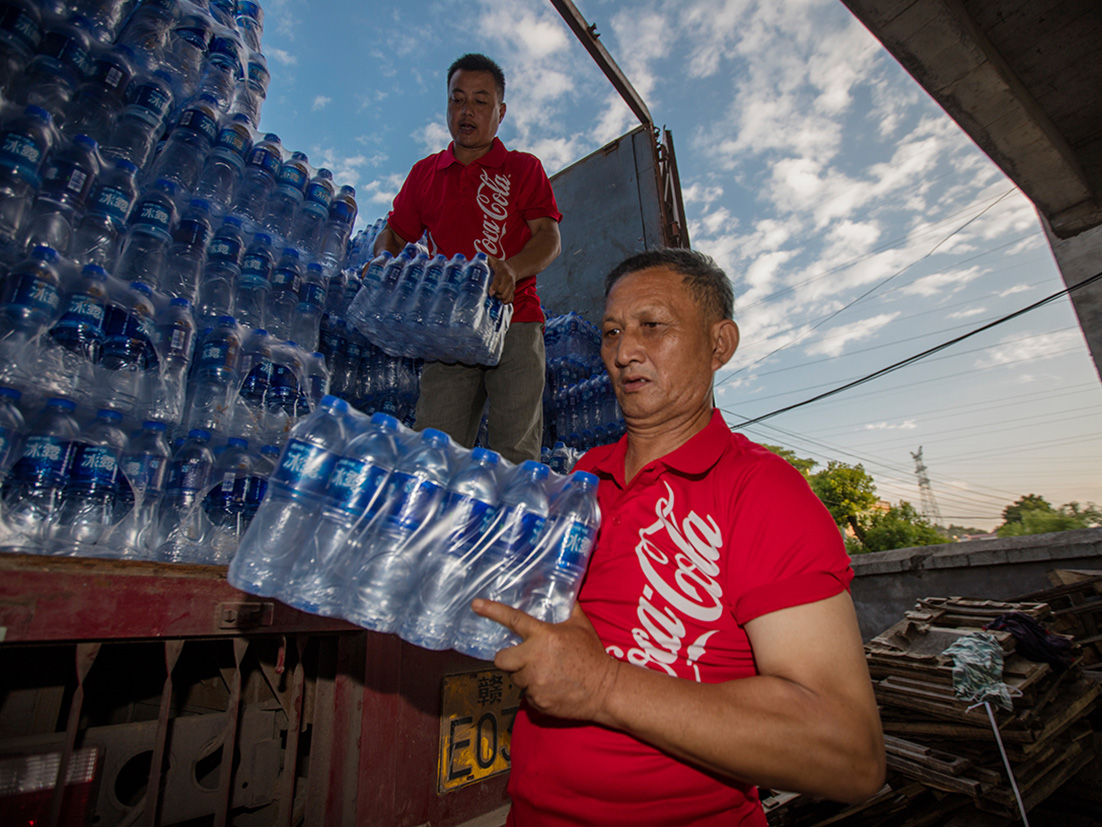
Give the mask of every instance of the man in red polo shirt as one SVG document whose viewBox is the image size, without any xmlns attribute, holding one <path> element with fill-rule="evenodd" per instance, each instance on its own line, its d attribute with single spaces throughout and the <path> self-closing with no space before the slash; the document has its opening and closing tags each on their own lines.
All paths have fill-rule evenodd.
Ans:
<svg viewBox="0 0 1102 827">
<path fill-rule="evenodd" d="M 536 277 L 560 252 L 559 213 L 549 181 L 539 160 L 530 154 L 507 150 L 495 134 L 506 111 L 504 74 L 497 64 L 483 55 L 466 54 L 449 67 L 447 119 L 452 141 L 448 148 L 415 164 L 395 199 L 385 227 L 376 242 L 374 251 L 397 254 L 408 241 L 416 241 L 427 231 L 431 253 L 462 254 L 470 258 L 480 251 L 487 255 L 494 275 L 488 292 L 514 308 L 499 364 L 493 367 L 431 363 L 424 368 L 416 417 L 417 427 L 442 429 L 467 448 L 474 445 L 485 402 L 489 401 L 489 446 L 513 462 L 539 458 L 542 435 L 542 399 L 545 365 L 542 310 L 536 291 Z"/>
<path fill-rule="evenodd" d="M 784 460 L 730 430 L 713 404 L 713 374 L 731 358 L 738 344 L 730 282 L 710 258 L 685 250 L 656 250 L 633 256 L 608 275 L 601 352 L 628 425 L 621 442 L 589 451 L 576 468 L 596 474 L 603 520 L 578 603 L 569 621 L 552 626 L 501 604 L 476 599 L 474 610 L 511 628 L 524 642 L 499 652 L 494 663 L 511 674 L 527 699 L 515 723 L 511 748 L 510 825 L 766 825 L 755 785 L 856 802 L 878 791 L 885 775 L 882 733 L 848 586 L 853 575 L 837 528 L 802 476 Z"/>
</svg>

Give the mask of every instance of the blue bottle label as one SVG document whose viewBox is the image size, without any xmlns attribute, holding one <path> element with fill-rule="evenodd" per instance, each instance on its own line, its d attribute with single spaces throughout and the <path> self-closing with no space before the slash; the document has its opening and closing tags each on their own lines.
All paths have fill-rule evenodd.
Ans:
<svg viewBox="0 0 1102 827">
<path fill-rule="evenodd" d="M 69 480 L 71 486 L 85 490 L 115 488 L 118 469 L 117 458 L 112 448 L 107 446 L 79 443 L 75 449 Z"/>
<path fill-rule="evenodd" d="M 220 54 L 239 62 L 239 51 L 238 44 L 233 38 L 218 36 L 214 36 L 210 42 L 209 51 L 210 55 Z"/>
<path fill-rule="evenodd" d="M 268 482 L 267 478 L 254 475 L 247 478 L 245 498 L 246 505 L 248 509 L 253 509 L 261 503 L 266 493 Z"/>
<path fill-rule="evenodd" d="M 72 68 L 82 77 L 88 74 L 91 68 L 91 61 L 89 53 L 76 38 L 70 37 L 64 30 L 56 29 L 46 33 L 38 49 L 39 54 L 51 57 Z"/>
<path fill-rule="evenodd" d="M 289 399 L 297 395 L 298 387 L 298 380 L 292 367 L 285 364 L 273 363 L 271 367 L 270 380 L 270 387 L 278 399 Z"/>
<path fill-rule="evenodd" d="M 244 257 L 242 264 L 242 274 L 255 277 L 261 278 L 267 281 L 271 272 L 272 266 L 272 260 L 262 255 L 251 254 Z"/>
<path fill-rule="evenodd" d="M 584 570 L 595 539 L 595 533 L 591 527 L 579 520 L 572 520 L 563 536 L 556 557 L 556 568 L 574 573 L 579 573 Z"/>
<path fill-rule="evenodd" d="M 192 353 L 194 334 L 194 328 L 186 323 L 179 323 L 171 325 L 166 334 L 165 339 L 164 357 L 168 359 L 178 359 L 184 361 L 190 359 Z"/>
<path fill-rule="evenodd" d="M 250 145 L 249 139 L 235 128 L 227 127 L 220 132 L 218 139 L 218 146 L 229 150 L 243 159 Z"/>
<path fill-rule="evenodd" d="M 284 164 L 280 169 L 277 180 L 279 184 L 301 191 L 304 190 L 309 180 L 307 172 L 302 168 L 288 164 Z"/>
<path fill-rule="evenodd" d="M 134 491 L 138 493 L 156 493 L 163 490 L 167 468 L 165 458 L 157 455 L 143 454 L 124 457 L 122 467 L 122 472 Z"/>
<path fill-rule="evenodd" d="M 192 219 L 181 219 L 173 233 L 173 243 L 193 248 L 205 249 L 210 239 L 211 229 L 207 221 Z"/>
<path fill-rule="evenodd" d="M 208 256 L 212 259 L 236 263 L 240 260 L 244 246 L 241 239 L 230 237 L 216 237 L 212 239 L 208 248 Z"/>
<path fill-rule="evenodd" d="M 247 160 L 247 165 L 260 168 L 267 172 L 274 178 L 278 173 L 282 162 L 279 153 L 267 146 L 259 146 L 252 149 Z"/>
<path fill-rule="evenodd" d="M 185 111 L 179 119 L 178 127 L 185 128 L 202 135 L 212 144 L 216 141 L 218 134 L 218 122 L 202 109 L 193 108 Z"/>
<path fill-rule="evenodd" d="M 68 475 L 73 449 L 72 442 L 54 436 L 42 435 L 31 435 L 27 438 L 22 456 L 12 470 L 12 478 L 20 483 L 38 486 L 62 484 Z"/>
<path fill-rule="evenodd" d="M 377 511 L 382 503 L 378 500 L 372 502 L 387 476 L 387 470 L 382 467 L 350 458 L 341 458 L 337 463 L 329 480 L 327 495 L 335 506 L 351 514 L 370 516 Z"/>
<path fill-rule="evenodd" d="M 141 224 L 154 231 L 159 231 L 167 235 L 171 224 L 171 213 L 166 207 L 155 201 L 144 201 L 139 204 L 139 208 L 132 220 L 131 224 Z"/>
<path fill-rule="evenodd" d="M 103 304 L 95 298 L 86 294 L 75 294 L 70 297 L 66 308 L 56 326 L 63 328 L 79 328 L 97 330 L 101 330 L 105 313 Z"/>
<path fill-rule="evenodd" d="M 349 360 L 353 362 L 361 361 L 363 356 L 363 350 L 361 346 L 352 340 L 347 340 L 347 351 Z"/>
<path fill-rule="evenodd" d="M 0 10 L 0 31 L 10 34 L 15 39 L 21 41 L 29 50 L 34 51 L 38 48 L 42 38 L 42 30 L 38 23 L 30 16 L 14 5 L 10 5 Z"/>
<path fill-rule="evenodd" d="M 353 206 L 343 201 L 335 201 L 331 203 L 329 211 L 329 220 L 350 225 L 354 221 L 356 209 Z"/>
<path fill-rule="evenodd" d="M 271 283 L 273 287 L 278 287 L 291 290 L 297 293 L 299 289 L 300 276 L 294 270 L 280 268 L 274 270 L 271 276 Z"/>
<path fill-rule="evenodd" d="M 13 304 L 24 307 L 35 313 L 51 317 L 58 311 L 61 301 L 61 292 L 57 286 L 33 273 L 17 274 L 17 280 L 13 296 Z"/>
<path fill-rule="evenodd" d="M 300 286 L 299 297 L 301 302 L 308 303 L 320 308 L 325 305 L 326 292 L 324 287 L 315 283 L 309 282 L 305 282 Z"/>
<path fill-rule="evenodd" d="M 308 185 L 305 196 L 306 200 L 323 206 L 327 211 L 332 200 L 333 194 L 331 190 L 326 186 L 319 183 L 313 182 Z"/>
<path fill-rule="evenodd" d="M 257 85 L 265 89 L 270 81 L 270 74 L 264 65 L 258 62 L 250 61 L 247 68 L 248 78 L 252 85 Z"/>
<path fill-rule="evenodd" d="M 452 492 L 448 496 L 444 510 L 454 527 L 443 544 L 444 551 L 451 554 L 462 554 L 484 533 L 496 512 L 492 504 L 469 496 Z"/>
<path fill-rule="evenodd" d="M 224 339 L 207 342 L 203 345 L 198 359 L 197 370 L 201 372 L 214 371 L 225 369 L 232 370 L 236 349 L 231 341 Z"/>
<path fill-rule="evenodd" d="M 177 492 L 199 492 L 207 483 L 210 470 L 210 464 L 206 459 L 199 457 L 189 457 L 180 462 L 175 462 L 171 464 L 169 471 L 166 490 Z"/>
<path fill-rule="evenodd" d="M 46 193 L 55 197 L 69 196 L 83 202 L 94 179 L 86 169 L 71 161 L 61 160 L 51 162 L 47 164 L 43 173 L 43 189 Z"/>
<path fill-rule="evenodd" d="M 439 495 L 443 489 L 435 482 L 402 472 L 396 472 L 391 476 L 390 491 L 387 501 L 387 520 L 402 531 L 414 531 L 427 521 L 431 516 Z"/>
<path fill-rule="evenodd" d="M 124 224 L 133 204 L 134 194 L 118 188 L 104 185 L 97 190 L 93 198 L 93 202 L 90 212 L 98 212 L 107 216 L 119 224 Z"/>
<path fill-rule="evenodd" d="M 280 464 L 272 476 L 271 482 L 285 487 L 289 493 L 300 495 L 321 496 L 324 492 L 327 481 L 341 457 L 319 446 L 296 439 L 290 439 L 286 446 Z"/>
<path fill-rule="evenodd" d="M 0 164 L 16 168 L 22 176 L 37 184 L 39 167 L 44 155 L 45 147 L 31 136 L 20 132 L 10 132 L 3 136 L 3 141 L 0 145 Z"/>
<path fill-rule="evenodd" d="M 136 88 L 131 105 L 152 115 L 159 119 L 163 118 L 169 108 L 170 98 L 164 89 L 157 85 L 151 84 L 142 84 Z"/>
</svg>

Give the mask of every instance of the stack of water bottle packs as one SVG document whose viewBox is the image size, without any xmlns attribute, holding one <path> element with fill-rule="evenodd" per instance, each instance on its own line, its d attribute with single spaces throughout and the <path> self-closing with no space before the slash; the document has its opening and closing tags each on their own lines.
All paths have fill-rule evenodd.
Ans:
<svg viewBox="0 0 1102 827">
<path fill-rule="evenodd" d="M 616 441 L 626 432 L 625 424 L 608 375 L 601 358 L 600 330 L 573 311 L 565 315 L 549 316 L 545 327 L 546 375 L 544 398 L 544 446 L 551 447 L 560 442 L 572 449 L 583 452 L 591 448 Z"/>
<path fill-rule="evenodd" d="M 478 252 L 470 262 L 460 253 L 449 260 L 442 254 L 431 258 L 425 249 L 416 244 L 408 244 L 396 257 L 385 251 L 363 269 L 362 288 L 348 310 L 347 318 L 373 342 L 389 354 L 452 363 L 495 365 L 499 362 L 505 335 L 512 317 L 512 304 L 507 305 L 488 294 L 491 272 L 486 254 Z"/>
<path fill-rule="evenodd" d="M 595 476 L 581 472 L 563 477 L 537 461 L 514 466 L 487 449 L 460 449 L 444 433 L 431 429 L 416 434 L 382 412 L 369 418 L 331 395 L 294 429 L 269 480 L 268 493 L 245 534 L 227 575 L 231 585 L 256 595 L 273 596 L 304 611 L 342 618 L 371 630 L 394 633 L 419 646 L 437 650 L 451 648 L 487 661 L 513 640 L 503 627 L 470 611 L 473 597 L 484 597 L 509 604 L 550 622 L 564 621 L 571 611 L 600 523 Z"/>
</svg>

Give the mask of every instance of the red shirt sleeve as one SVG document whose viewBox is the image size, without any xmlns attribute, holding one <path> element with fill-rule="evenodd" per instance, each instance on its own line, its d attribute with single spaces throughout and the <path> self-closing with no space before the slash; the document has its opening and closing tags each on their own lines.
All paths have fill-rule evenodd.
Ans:
<svg viewBox="0 0 1102 827">
<path fill-rule="evenodd" d="M 840 532 L 829 513 L 799 472 L 781 458 L 770 455 L 761 457 L 748 472 L 734 503 L 737 546 L 728 569 L 728 594 L 732 595 L 735 618 L 740 625 L 771 612 L 828 598 L 848 589 L 853 574 Z"/>
</svg>

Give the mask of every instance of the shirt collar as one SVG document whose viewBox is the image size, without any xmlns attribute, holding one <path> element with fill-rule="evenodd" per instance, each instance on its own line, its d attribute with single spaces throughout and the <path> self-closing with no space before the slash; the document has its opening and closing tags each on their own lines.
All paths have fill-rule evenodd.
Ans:
<svg viewBox="0 0 1102 827">
<path fill-rule="evenodd" d="M 718 409 L 714 409 L 708 425 L 684 443 L 666 455 L 650 463 L 639 472 L 638 477 L 661 464 L 670 470 L 693 476 L 704 474 L 716 463 L 730 444 L 731 431 Z M 624 469 L 628 437 L 624 436 L 612 446 L 608 454 L 594 464 L 593 471 L 612 477 L 621 488 L 625 488 Z"/>
<path fill-rule="evenodd" d="M 504 163 L 508 152 L 501 140 L 495 136 L 490 150 L 472 163 L 485 167 L 494 168 L 500 168 Z M 454 142 L 450 142 L 446 149 L 439 153 L 436 168 L 441 170 L 459 162 L 454 154 Z"/>
</svg>

